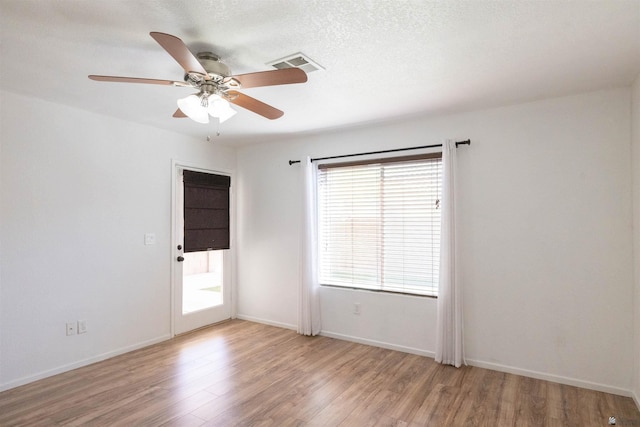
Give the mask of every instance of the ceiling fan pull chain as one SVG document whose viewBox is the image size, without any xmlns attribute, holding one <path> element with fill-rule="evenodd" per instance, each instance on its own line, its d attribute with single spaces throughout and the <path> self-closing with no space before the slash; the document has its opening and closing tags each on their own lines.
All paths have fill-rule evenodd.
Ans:
<svg viewBox="0 0 640 427">
<path fill-rule="evenodd" d="M 215 122 L 217 122 L 217 126 L 216 135 L 218 138 L 221 134 L 220 129 L 220 125 L 221 123 L 219 119 L 220 118 L 216 118 Z M 209 135 L 207 135 L 206 140 L 208 142 L 212 141 L 211 140 L 211 136 Z"/>
</svg>

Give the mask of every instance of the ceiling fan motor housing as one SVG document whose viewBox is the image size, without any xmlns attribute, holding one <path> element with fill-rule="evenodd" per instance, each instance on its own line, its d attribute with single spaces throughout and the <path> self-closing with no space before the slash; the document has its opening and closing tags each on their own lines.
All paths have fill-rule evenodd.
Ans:
<svg viewBox="0 0 640 427">
<path fill-rule="evenodd" d="M 231 71 L 229 67 L 225 64 L 221 62 L 219 57 L 211 52 L 201 52 L 197 54 L 197 58 L 207 72 L 211 79 L 215 81 L 220 81 L 227 77 L 231 75 Z"/>
</svg>

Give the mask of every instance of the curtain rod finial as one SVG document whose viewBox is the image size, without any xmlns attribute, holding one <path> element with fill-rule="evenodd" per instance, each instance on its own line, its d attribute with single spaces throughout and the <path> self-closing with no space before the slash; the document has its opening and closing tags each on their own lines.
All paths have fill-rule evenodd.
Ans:
<svg viewBox="0 0 640 427">
<path fill-rule="evenodd" d="M 300 160 L 289 160 L 288 162 L 290 166 L 297 163 L 300 163 Z"/>
</svg>

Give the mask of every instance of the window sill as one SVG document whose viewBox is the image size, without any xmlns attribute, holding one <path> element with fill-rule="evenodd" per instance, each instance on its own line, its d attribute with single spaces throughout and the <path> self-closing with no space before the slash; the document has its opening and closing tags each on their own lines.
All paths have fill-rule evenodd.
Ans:
<svg viewBox="0 0 640 427">
<path fill-rule="evenodd" d="M 437 295 L 415 294 L 417 293 L 402 292 L 382 290 L 371 289 L 355 287 L 344 286 L 338 285 L 324 284 L 320 284 L 321 287 L 325 288 L 341 290 L 360 291 L 365 292 L 369 292 L 379 294 L 384 294 L 404 296 L 422 298 L 437 299 Z"/>
</svg>

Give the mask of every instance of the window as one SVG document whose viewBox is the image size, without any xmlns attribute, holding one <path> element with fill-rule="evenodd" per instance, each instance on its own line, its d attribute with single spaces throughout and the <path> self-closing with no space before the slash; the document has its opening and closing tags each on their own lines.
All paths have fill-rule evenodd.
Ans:
<svg viewBox="0 0 640 427">
<path fill-rule="evenodd" d="M 318 166 L 318 206 L 319 276 L 320 284 L 383 291 L 436 296 L 438 288 L 440 232 L 441 156 L 440 152 L 399 158 Z"/>
</svg>

